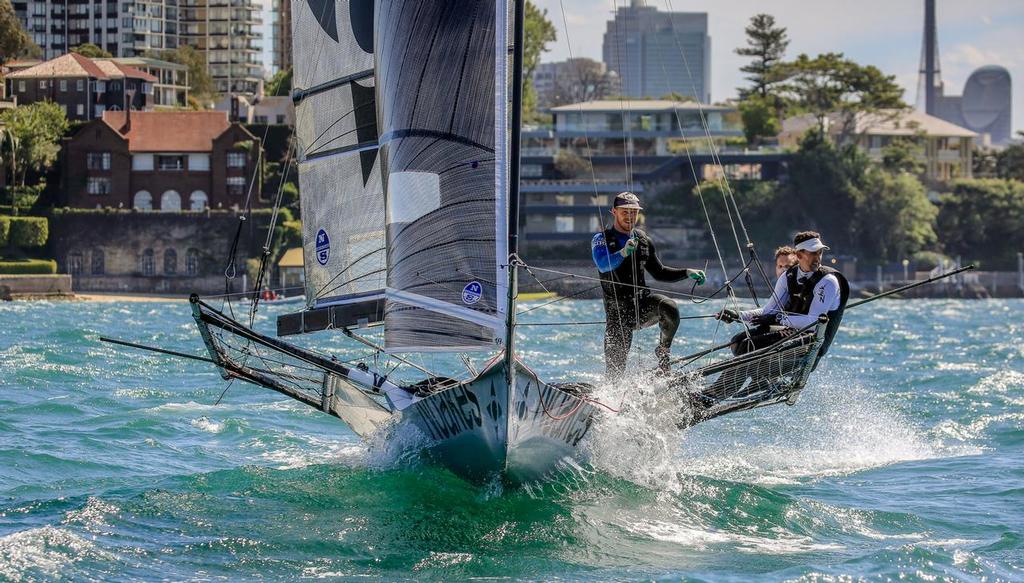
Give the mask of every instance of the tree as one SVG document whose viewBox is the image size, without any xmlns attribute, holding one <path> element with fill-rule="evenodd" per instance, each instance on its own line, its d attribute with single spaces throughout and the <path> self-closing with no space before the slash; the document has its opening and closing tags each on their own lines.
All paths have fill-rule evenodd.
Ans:
<svg viewBox="0 0 1024 583">
<path fill-rule="evenodd" d="M 114 56 L 111 53 L 92 43 L 85 43 L 71 49 L 71 52 L 76 53 L 88 58 L 110 58 Z"/>
<path fill-rule="evenodd" d="M 1017 252 L 1024 249 L 1024 229 L 1020 229 L 1024 221 L 1024 183 L 1012 180 L 980 179 L 953 181 L 951 192 L 942 194 L 939 199 L 938 228 L 944 251 L 951 255 L 961 255 L 970 260 L 981 260 L 990 268 L 1015 268 Z"/>
<path fill-rule="evenodd" d="M 38 172 L 44 172 L 55 162 L 60 149 L 60 141 L 69 126 L 63 108 L 54 103 L 46 101 L 35 103 L 4 111 L 0 116 L 0 123 L 6 126 L 7 159 L 11 165 L 12 182 L 17 181 L 24 187 L 28 168 Z"/>
<path fill-rule="evenodd" d="M 894 174 L 903 173 L 918 175 L 923 173 L 925 169 L 923 140 L 920 136 L 915 138 L 897 137 L 882 149 L 882 167 L 887 171 Z"/>
<path fill-rule="evenodd" d="M 736 53 L 742 56 L 752 57 L 752 62 L 739 69 L 747 75 L 746 79 L 751 82 L 752 87 L 739 89 L 740 98 L 745 99 L 755 94 L 764 99 L 768 99 L 771 87 L 783 80 L 783 76 L 779 66 L 789 44 L 786 28 L 777 27 L 773 16 L 766 14 L 757 14 L 751 18 L 750 24 L 746 28 L 747 46 L 735 49 Z"/>
<path fill-rule="evenodd" d="M 272 96 L 286 96 L 290 94 L 292 87 L 293 72 L 292 68 L 286 68 L 278 71 L 267 83 L 265 89 L 266 94 Z"/>
<path fill-rule="evenodd" d="M 751 94 L 743 101 L 739 105 L 744 131 L 747 143 L 754 146 L 758 145 L 763 138 L 771 138 L 777 136 L 782 130 L 774 105 L 767 99 L 755 94 Z"/>
<path fill-rule="evenodd" d="M 145 56 L 182 64 L 187 66 L 190 85 L 190 98 L 194 97 L 199 104 L 216 100 L 218 96 L 213 80 L 208 71 L 205 55 L 191 46 L 183 45 L 174 50 L 148 51 Z"/>
<path fill-rule="evenodd" d="M 531 119 L 536 113 L 537 96 L 530 80 L 534 71 L 539 63 L 541 54 L 547 50 L 546 45 L 557 40 L 556 29 L 547 17 L 547 10 L 538 9 L 531 1 L 527 0 L 525 8 L 523 56 L 523 93 L 522 112 L 524 119 Z"/>
<path fill-rule="evenodd" d="M 554 168 L 562 178 L 576 178 L 583 175 L 589 175 L 593 169 L 591 162 L 568 150 L 559 150 L 554 158 Z"/>
<path fill-rule="evenodd" d="M 994 178 L 998 177 L 997 171 L 999 158 L 998 153 L 991 149 L 975 145 L 972 154 L 972 175 L 976 178 Z"/>
<path fill-rule="evenodd" d="M 884 110 L 899 110 L 907 107 L 902 100 L 903 89 L 896 83 L 895 76 L 886 75 L 874 66 L 862 66 L 846 58 L 840 53 L 826 53 L 812 59 L 803 53 L 794 62 L 785 64 L 787 80 L 780 88 L 781 94 L 801 111 L 812 114 L 817 118 L 820 130 L 824 133 L 826 117 L 834 113 L 839 115 L 840 131 L 839 143 L 844 143 L 854 130 L 857 118 L 863 114 L 874 113 Z"/>
<path fill-rule="evenodd" d="M 566 67 L 568 74 L 559 76 L 555 82 L 555 89 L 551 101 L 551 105 L 555 106 L 607 98 L 613 91 L 615 74 L 607 71 L 603 64 L 588 58 L 575 58 L 567 61 Z"/>
<path fill-rule="evenodd" d="M 1024 144 L 1013 144 L 997 154 L 995 163 L 996 169 L 995 175 L 1000 178 L 1020 181 L 1024 181 Z"/>
<path fill-rule="evenodd" d="M 15 13 L 10 0 L 0 0 L 0 65 L 31 52 L 42 52 L 33 42 L 28 34 L 23 28 Z"/>
<path fill-rule="evenodd" d="M 859 250 L 868 257 L 890 261 L 908 258 L 917 252 L 931 248 L 938 241 L 934 227 L 938 209 L 929 201 L 924 187 L 916 175 L 909 173 L 892 174 L 872 167 L 867 176 L 868 183 L 857 205 L 855 220 Z"/>
</svg>

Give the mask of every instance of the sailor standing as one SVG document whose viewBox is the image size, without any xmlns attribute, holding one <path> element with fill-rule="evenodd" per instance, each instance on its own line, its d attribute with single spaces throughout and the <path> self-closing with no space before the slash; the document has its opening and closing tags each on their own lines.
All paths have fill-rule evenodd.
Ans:
<svg viewBox="0 0 1024 583">
<path fill-rule="evenodd" d="M 659 344 L 655 351 L 661 372 L 669 372 L 669 359 L 671 344 L 679 324 L 679 313 L 674 301 L 664 295 L 652 293 L 646 284 L 645 271 L 657 280 L 671 282 L 692 278 L 699 284 L 706 282 L 703 270 L 667 267 L 659 260 L 654 243 L 646 233 L 636 227 L 641 207 L 639 198 L 631 192 L 622 192 L 615 197 L 611 211 L 614 218 L 613 224 L 592 238 L 592 256 L 600 275 L 606 318 L 604 347 L 608 379 L 618 378 L 624 371 L 632 341 L 634 330 L 658 324 L 660 328 Z"/>
<path fill-rule="evenodd" d="M 849 285 L 846 279 L 839 271 L 822 265 L 823 252 L 830 249 L 821 240 L 819 233 L 812 231 L 805 231 L 797 234 L 793 240 L 798 263 L 785 271 L 776 282 L 773 294 L 764 307 L 740 312 L 729 309 L 722 310 L 716 317 L 728 323 L 739 320 L 756 326 L 733 337 L 732 351 L 738 355 L 771 345 L 799 330 L 804 330 L 816 323 L 820 315 L 825 314 L 829 320 L 820 354 L 826 353 L 839 326 L 849 295 Z"/>
</svg>

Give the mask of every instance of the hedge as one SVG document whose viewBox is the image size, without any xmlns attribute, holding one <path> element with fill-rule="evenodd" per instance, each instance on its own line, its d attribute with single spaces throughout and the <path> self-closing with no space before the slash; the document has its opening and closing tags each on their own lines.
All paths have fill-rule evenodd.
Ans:
<svg viewBox="0 0 1024 583">
<path fill-rule="evenodd" d="M 10 275 L 17 274 L 53 274 L 57 273 L 57 263 L 53 260 L 31 259 L 16 261 L 0 261 L 0 274 L 6 274 Z"/>
<path fill-rule="evenodd" d="M 10 226 L 11 222 L 10 217 L 0 216 L 0 247 L 5 247 L 8 243 L 10 230 Z"/>
<path fill-rule="evenodd" d="M 39 247 L 44 246 L 48 238 L 48 220 L 44 217 L 10 217 L 10 223 L 9 241 L 11 245 L 24 248 Z"/>
</svg>

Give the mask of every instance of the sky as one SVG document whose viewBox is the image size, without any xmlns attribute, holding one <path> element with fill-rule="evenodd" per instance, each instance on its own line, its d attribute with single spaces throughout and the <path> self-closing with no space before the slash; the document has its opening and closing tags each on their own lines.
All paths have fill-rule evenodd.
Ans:
<svg viewBox="0 0 1024 583">
<path fill-rule="evenodd" d="M 745 45 L 744 29 L 753 15 L 761 12 L 772 14 L 778 24 L 787 28 L 790 42 L 786 58 L 793 58 L 802 53 L 841 52 L 858 63 L 875 65 L 885 73 L 895 75 L 898 83 L 905 88 L 904 100 L 913 106 L 916 98 L 918 73 L 923 35 L 924 0 L 647 0 L 646 4 L 663 11 L 708 13 L 711 42 L 711 97 L 714 102 L 736 97 L 736 87 L 746 85 L 739 68 L 749 60 L 734 54 L 734 48 Z M 937 21 L 940 65 L 946 95 L 961 95 L 967 78 L 978 67 L 991 64 L 1001 65 L 1009 71 L 1014 85 L 1012 121 L 1014 132 L 1024 129 L 1024 0 L 937 0 Z M 616 8 L 627 5 L 629 0 L 532 0 L 539 8 L 548 10 L 548 16 L 558 31 L 558 39 L 542 57 L 542 62 L 561 61 L 572 55 L 600 60 L 603 33 Z"/>
</svg>

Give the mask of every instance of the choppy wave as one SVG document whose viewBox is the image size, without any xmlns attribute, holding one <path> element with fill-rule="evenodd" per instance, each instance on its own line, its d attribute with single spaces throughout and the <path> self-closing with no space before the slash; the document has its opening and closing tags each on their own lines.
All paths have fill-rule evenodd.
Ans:
<svg viewBox="0 0 1024 583">
<path fill-rule="evenodd" d="M 1021 580 L 1024 570 L 1024 350 L 1013 314 L 1024 313 L 1024 301 L 960 302 L 878 303 L 871 312 L 848 315 L 842 337 L 797 404 L 735 414 L 682 431 L 678 426 L 687 413 L 678 394 L 653 379 L 638 390 L 606 386 L 597 397 L 610 408 L 589 436 L 590 464 L 570 465 L 550 483 L 523 489 L 471 486 L 415 455 L 421 434 L 393 435 L 364 444 L 333 419 L 272 394 L 238 383 L 229 388 L 207 366 L 117 350 L 97 343 L 99 335 L 123 336 L 197 354 L 202 350 L 182 305 L 1 304 L 0 309 L 0 521 L 0 580 L 374 579 L 503 577 L 538 580 L 666 579 L 831 581 L 864 579 Z M 525 358 L 545 379 L 599 380 L 601 337 L 591 329 L 560 328 L 552 335 L 521 338 Z M 597 302 L 566 302 L 529 313 L 540 320 L 593 320 L 601 313 Z M 711 329 L 687 321 L 676 353 L 702 348 Z M 639 333 L 634 366 L 649 367 L 654 333 Z M 341 347 L 339 338 L 323 336 L 324 346 Z M 696 314 L 707 306 L 682 306 Z"/>
</svg>

